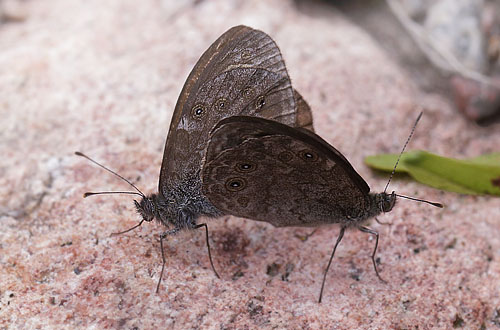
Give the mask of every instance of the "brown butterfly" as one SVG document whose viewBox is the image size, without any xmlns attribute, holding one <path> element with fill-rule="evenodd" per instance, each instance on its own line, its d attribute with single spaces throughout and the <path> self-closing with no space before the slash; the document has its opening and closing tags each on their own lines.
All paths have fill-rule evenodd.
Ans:
<svg viewBox="0 0 500 330">
<path fill-rule="evenodd" d="M 396 201 L 396 197 L 413 198 L 392 193 L 371 193 L 368 185 L 340 152 L 313 132 L 261 118 L 241 116 L 233 116 L 220 121 L 212 131 L 201 173 L 203 193 L 217 209 L 227 214 L 254 220 L 267 222 L 277 227 L 287 227 L 291 226 L 314 227 L 330 224 L 340 224 L 341 229 L 324 275 L 319 300 L 321 302 L 326 276 L 336 249 L 343 237 L 346 228 L 355 228 L 375 236 L 376 240 L 372 256 L 373 265 L 377 276 L 382 280 L 376 267 L 375 256 L 378 245 L 379 235 L 376 231 L 364 226 L 368 219 L 392 210 Z M 441 204 L 424 201 L 441 208 Z"/>
<path fill-rule="evenodd" d="M 202 194 L 200 172 L 210 132 L 217 123 L 227 117 L 239 115 L 262 117 L 293 126 L 306 128 L 312 130 L 312 117 L 310 108 L 298 92 L 293 89 L 281 53 L 275 42 L 264 32 L 244 26 L 236 26 L 227 31 L 214 42 L 200 58 L 187 79 L 176 104 L 166 142 L 159 181 L 158 193 L 147 196 L 129 181 L 79 152 L 77 154 L 88 159 L 123 179 L 133 186 L 138 192 L 114 192 L 118 193 L 135 194 L 142 196 L 141 202 L 134 201 L 136 208 L 142 219 L 139 224 L 122 233 L 136 228 L 146 221 L 155 219 L 170 228 L 159 236 L 163 262 L 157 289 L 158 291 L 165 265 L 165 258 L 163 250 L 163 240 L 183 229 L 205 228 L 210 263 L 217 276 L 210 253 L 207 224 L 197 222 L 201 216 L 218 217 L 224 214 Z M 112 192 L 92 193 L 88 192 L 84 197 Z"/>
</svg>

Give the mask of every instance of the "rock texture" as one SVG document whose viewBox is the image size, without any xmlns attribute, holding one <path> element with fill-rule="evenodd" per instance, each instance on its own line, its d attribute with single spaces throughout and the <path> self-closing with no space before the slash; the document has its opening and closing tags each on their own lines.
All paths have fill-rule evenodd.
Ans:
<svg viewBox="0 0 500 330">
<path fill-rule="evenodd" d="M 185 79 L 199 56 L 219 35 L 233 25 L 244 24 L 267 31 L 279 44 L 294 84 L 313 108 L 316 131 L 345 155 L 376 192 L 382 190 L 388 177 L 371 172 L 362 162 L 364 155 L 399 151 L 420 108 L 426 112 L 409 147 L 423 149 L 453 157 L 466 157 L 499 150 L 500 126 L 479 128 L 461 118 L 441 96 L 420 92 L 405 73 L 369 35 L 329 6 L 312 2 L 306 10 L 297 10 L 294 1 L 215 1 L 50 0 L 22 2 L 23 19 L 0 22 L 0 226 L 0 328 L 100 328 L 175 328 L 244 329 L 257 328 L 324 329 L 383 328 L 492 328 L 500 326 L 500 211 L 498 198 L 456 195 L 435 190 L 403 178 L 394 179 L 392 188 L 398 192 L 445 203 L 444 211 L 409 201 L 400 201 L 393 211 L 379 220 L 392 222 L 392 226 L 370 225 L 381 233 L 379 252 L 381 274 L 389 284 L 379 282 L 369 260 L 374 242 L 366 233 L 347 231 L 329 274 L 323 304 L 317 303 L 322 274 L 339 229 L 325 226 L 305 241 L 298 238 L 310 231 L 296 228 L 278 229 L 263 223 L 228 217 L 209 221 L 213 258 L 222 278 L 217 280 L 209 266 L 203 231 L 181 233 L 166 243 L 167 265 L 159 294 L 154 293 L 161 265 L 158 235 L 164 228 L 150 223 L 135 231 L 112 238 L 109 234 L 132 227 L 139 220 L 129 196 L 106 196 L 81 199 L 86 190 L 127 190 L 126 184 L 73 154 L 80 149 L 133 181 L 146 192 L 155 191 L 170 116 Z"/>
</svg>

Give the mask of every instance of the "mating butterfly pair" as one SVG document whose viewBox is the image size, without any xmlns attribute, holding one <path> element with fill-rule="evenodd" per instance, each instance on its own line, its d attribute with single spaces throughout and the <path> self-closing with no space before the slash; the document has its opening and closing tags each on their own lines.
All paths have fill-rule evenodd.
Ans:
<svg viewBox="0 0 500 330">
<path fill-rule="evenodd" d="M 244 26 L 236 26 L 227 31 L 213 43 L 201 57 L 190 74 L 177 101 L 166 142 L 159 181 L 158 194 L 147 196 L 125 178 L 138 192 L 120 192 L 140 195 L 142 200 L 134 203 L 143 220 L 134 229 L 146 221 L 157 220 L 169 228 L 160 238 L 163 262 L 157 292 L 160 284 L 165 264 L 163 242 L 168 236 L 185 229 L 205 228 L 210 263 L 217 276 L 210 252 L 207 224 L 197 222 L 201 216 L 219 217 L 225 214 L 269 223 L 277 227 L 295 226 L 310 227 L 338 223 L 341 229 L 324 275 L 319 299 L 321 303 L 324 284 L 333 256 L 346 228 L 354 227 L 377 237 L 371 260 L 379 277 L 374 257 L 378 244 L 378 233 L 362 225 L 366 220 L 382 212 L 389 212 L 395 204 L 397 194 L 371 193 L 368 185 L 353 168 L 342 154 L 313 132 L 311 110 L 299 93 L 293 89 L 282 56 L 275 42 L 264 32 Z M 85 193 L 89 196 L 99 193 Z"/>
</svg>

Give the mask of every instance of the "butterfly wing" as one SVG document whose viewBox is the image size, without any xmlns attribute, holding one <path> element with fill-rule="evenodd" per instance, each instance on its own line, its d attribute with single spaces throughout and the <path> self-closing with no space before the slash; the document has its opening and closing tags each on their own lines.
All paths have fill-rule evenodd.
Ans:
<svg viewBox="0 0 500 330">
<path fill-rule="evenodd" d="M 226 117 L 237 115 L 257 116 L 273 119 L 292 126 L 312 127 L 312 117 L 309 107 L 298 93 L 294 93 L 282 56 L 275 42 L 266 33 L 244 26 L 237 26 L 229 30 L 213 43 L 201 57 L 190 74 L 177 101 L 166 142 L 160 176 L 159 190 L 164 196 L 167 190 L 182 178 L 183 173 L 195 173 L 199 171 L 210 131 L 217 122 Z"/>
<path fill-rule="evenodd" d="M 313 122 L 312 113 L 310 107 L 300 94 L 295 90 L 294 91 L 295 100 L 297 108 L 296 122 L 294 127 L 300 127 L 308 130 L 314 133 Z"/>
<path fill-rule="evenodd" d="M 261 118 L 237 116 L 225 119 L 216 126 L 211 135 L 201 174 L 203 193 L 216 207 L 226 213 L 250 219 L 268 222 L 278 227 L 287 226 L 316 226 L 362 216 L 369 205 L 369 188 L 366 183 L 352 167 L 342 154 L 314 133 L 299 129 Z"/>
</svg>

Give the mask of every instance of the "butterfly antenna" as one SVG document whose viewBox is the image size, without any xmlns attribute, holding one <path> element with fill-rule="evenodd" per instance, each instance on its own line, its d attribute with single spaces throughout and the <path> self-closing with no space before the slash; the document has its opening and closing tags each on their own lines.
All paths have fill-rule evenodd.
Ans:
<svg viewBox="0 0 500 330">
<path fill-rule="evenodd" d="M 384 193 L 386 193 L 388 187 L 394 175 L 399 162 L 402 155 L 415 131 L 417 125 L 423 114 L 423 112 L 420 112 L 413 126 L 409 136 L 406 142 L 403 147 L 401 152 L 399 155 L 395 165 L 392 171 L 389 179 L 384 190 Z M 396 194 L 395 195 L 402 198 L 403 198 L 420 202 L 428 203 L 429 204 L 436 207 L 443 208 L 443 204 L 435 202 L 433 202 L 422 199 L 412 197 Z"/>
<path fill-rule="evenodd" d="M 396 194 L 395 195 L 402 198 L 403 198 L 420 202 L 428 203 L 429 204 L 436 207 L 442 208 L 444 207 L 443 204 L 435 202 L 431 202 L 423 199 L 420 199 L 412 197 Z"/>
<path fill-rule="evenodd" d="M 127 179 L 115 172 L 94 160 L 82 153 L 77 151 L 75 155 L 83 157 L 102 168 L 107 171 L 118 177 L 126 182 L 139 192 L 138 193 L 134 192 L 124 192 L 120 191 L 114 192 L 88 192 L 84 194 L 84 197 L 88 197 L 93 195 L 104 194 L 134 194 L 139 195 L 145 198 L 145 195 L 131 182 Z"/>
<path fill-rule="evenodd" d="M 423 114 L 423 112 L 420 112 L 413 126 L 410 134 L 402 149 L 402 150 L 398 157 L 394 167 L 392 171 L 389 179 L 385 187 L 384 192 L 385 194 L 386 192 L 388 187 L 394 175 L 399 162 L 402 155 L 414 133 L 416 127 L 419 121 Z"/>
<path fill-rule="evenodd" d="M 144 197 L 144 195 L 140 193 L 136 192 L 122 191 L 103 191 L 101 192 L 88 192 L 84 193 L 84 198 L 95 195 L 108 194 L 125 194 L 138 195 Z"/>
</svg>

